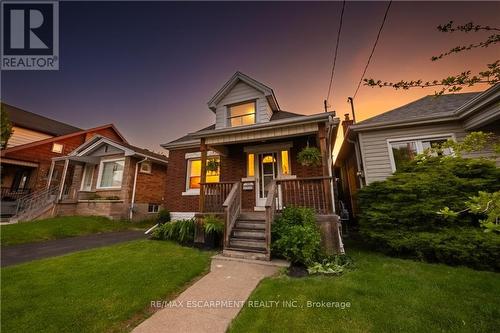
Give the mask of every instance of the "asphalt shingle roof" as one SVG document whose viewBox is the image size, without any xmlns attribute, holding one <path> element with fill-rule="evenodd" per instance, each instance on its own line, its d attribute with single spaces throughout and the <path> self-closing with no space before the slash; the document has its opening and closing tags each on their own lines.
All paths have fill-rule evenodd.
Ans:
<svg viewBox="0 0 500 333">
<path fill-rule="evenodd" d="M 76 127 L 49 118 L 3 103 L 0 105 L 7 113 L 11 122 L 15 125 L 21 127 L 57 136 L 59 136 L 81 131 L 83 129 Z"/>
<path fill-rule="evenodd" d="M 471 93 L 466 93 L 442 95 L 441 96 L 429 95 L 405 105 L 357 123 L 356 125 L 367 125 L 390 122 L 405 121 L 417 120 L 421 118 L 450 114 L 471 99 L 480 94 L 480 92 L 473 92 Z"/>
</svg>

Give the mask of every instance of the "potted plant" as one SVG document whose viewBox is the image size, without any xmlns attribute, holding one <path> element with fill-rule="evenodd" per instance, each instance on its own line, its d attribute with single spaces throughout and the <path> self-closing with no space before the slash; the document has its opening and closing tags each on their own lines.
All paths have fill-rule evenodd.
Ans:
<svg viewBox="0 0 500 333">
<path fill-rule="evenodd" d="M 297 156 L 297 159 L 300 164 L 304 166 L 319 166 L 321 165 L 322 157 L 320 152 L 318 148 L 314 147 L 311 147 L 307 146 L 300 151 Z"/>
<path fill-rule="evenodd" d="M 206 168 L 208 172 L 216 172 L 218 171 L 220 166 L 220 162 L 216 159 L 209 159 L 207 162 Z"/>
<path fill-rule="evenodd" d="M 204 217 L 203 222 L 204 222 L 203 226 L 205 234 L 205 246 L 208 248 L 221 248 L 222 243 L 222 239 L 224 231 L 224 221 L 220 218 L 216 216 L 212 215 L 207 215 L 209 216 Z"/>
</svg>

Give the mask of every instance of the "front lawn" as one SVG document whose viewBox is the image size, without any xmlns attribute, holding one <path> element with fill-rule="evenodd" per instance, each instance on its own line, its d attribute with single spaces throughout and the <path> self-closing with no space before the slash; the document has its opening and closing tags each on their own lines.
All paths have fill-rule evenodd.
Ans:
<svg viewBox="0 0 500 333">
<path fill-rule="evenodd" d="M 156 223 L 149 221 L 136 222 L 113 220 L 104 217 L 92 216 L 70 216 L 68 217 L 56 217 L 43 220 L 6 225 L 2 225 L 0 228 L 1 246 L 5 246 L 33 242 L 64 238 L 104 232 L 118 231 L 132 229 L 139 229 L 143 230 L 148 228 Z"/>
<path fill-rule="evenodd" d="M 1 285 L 1 332 L 86 332 L 127 331 L 134 327 L 152 312 L 148 309 L 151 301 L 175 298 L 175 294 L 184 288 L 196 277 L 208 270 L 211 253 L 181 246 L 168 242 L 141 240 L 108 247 L 84 251 L 50 259 L 46 259 L 1 269 L 2 276 Z"/>
<path fill-rule="evenodd" d="M 255 307 L 272 303 L 254 303 L 254 308 L 245 307 L 237 318 L 233 321 L 230 332 L 423 332 L 496 332 L 500 326 L 500 273 L 475 271 L 467 268 L 455 268 L 439 264 L 430 264 L 392 258 L 351 248 L 349 254 L 354 258 L 357 268 L 339 277 L 323 277 L 291 278 L 284 276 L 269 278 L 263 281 L 250 298 L 251 301 L 298 301 L 289 305 L 305 306 L 294 308 L 275 307 L 269 308 Z M 317 301 L 350 302 L 350 308 L 307 308 L 307 301 Z"/>
</svg>

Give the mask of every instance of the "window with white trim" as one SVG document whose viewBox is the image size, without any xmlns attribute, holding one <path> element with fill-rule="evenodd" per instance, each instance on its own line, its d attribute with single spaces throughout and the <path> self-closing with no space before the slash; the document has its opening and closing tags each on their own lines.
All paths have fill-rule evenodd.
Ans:
<svg viewBox="0 0 500 333">
<path fill-rule="evenodd" d="M 159 211 L 159 206 L 158 204 L 150 203 L 148 205 L 148 213 L 158 213 Z"/>
<path fill-rule="evenodd" d="M 245 102 L 232 105 L 228 106 L 228 124 L 232 127 L 246 125 L 254 124 L 256 121 L 256 104 L 255 100 L 250 102 Z"/>
<path fill-rule="evenodd" d="M 107 160 L 101 161 L 99 170 L 98 181 L 97 189 L 117 189 L 121 188 L 123 176 L 125 161 L 123 158 L 118 160 Z"/>
<path fill-rule="evenodd" d="M 145 161 L 140 164 L 140 172 L 142 173 L 146 173 L 150 174 L 152 170 L 152 165 L 150 161 Z"/>
<path fill-rule="evenodd" d="M 201 159 L 189 159 L 188 162 L 187 172 L 186 187 L 187 190 L 194 190 L 200 188 L 201 172 Z M 220 176 L 220 168 L 216 171 L 208 171 L 207 169 L 206 176 L 206 183 L 214 183 L 219 182 Z M 214 159 L 220 161 L 220 157 L 210 157 L 210 159 Z"/>
<path fill-rule="evenodd" d="M 423 153 L 426 149 L 435 148 L 452 138 L 451 136 L 443 136 L 445 137 L 427 138 L 419 139 L 401 140 L 403 141 L 395 140 L 389 141 L 389 150 L 391 161 L 392 170 L 395 171 L 414 159 L 419 154 Z M 433 153 L 437 155 L 450 155 L 453 153 L 451 149 L 446 148 Z"/>
</svg>

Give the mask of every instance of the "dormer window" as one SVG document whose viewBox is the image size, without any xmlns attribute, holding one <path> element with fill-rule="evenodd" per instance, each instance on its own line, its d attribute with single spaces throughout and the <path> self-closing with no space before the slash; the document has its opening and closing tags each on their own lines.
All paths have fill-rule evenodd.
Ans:
<svg viewBox="0 0 500 333">
<path fill-rule="evenodd" d="M 249 101 L 241 103 L 235 104 L 228 106 L 228 124 L 232 127 L 246 125 L 250 125 L 255 123 L 256 107 L 256 101 L 247 102 Z"/>
</svg>

